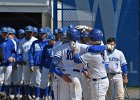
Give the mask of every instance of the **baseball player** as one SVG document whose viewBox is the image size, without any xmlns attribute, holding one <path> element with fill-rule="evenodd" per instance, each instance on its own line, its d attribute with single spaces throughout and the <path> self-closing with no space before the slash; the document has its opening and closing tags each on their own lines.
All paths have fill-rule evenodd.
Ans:
<svg viewBox="0 0 140 100">
<path fill-rule="evenodd" d="M 0 39 L 0 46 L 2 49 L 4 53 L 4 60 L 0 65 L 0 78 L 1 76 L 0 81 L 0 96 L 3 96 L 2 91 L 2 86 L 4 83 L 5 87 L 4 85 L 4 89 L 6 93 L 6 95 L 8 100 L 10 99 L 10 98 L 9 94 L 10 95 L 9 91 L 11 83 L 12 67 L 12 63 L 14 62 L 15 56 L 15 46 L 12 40 L 8 38 L 8 29 L 5 27 L 3 27 L 1 31 L 2 31 Z"/>
<path fill-rule="evenodd" d="M 90 95 L 91 91 L 90 82 L 89 76 L 87 75 L 88 73 L 86 68 L 85 65 L 82 69 L 82 73 L 83 71 L 82 75 L 81 84 L 82 82 L 83 96 L 83 100 L 91 100 L 91 96 Z M 89 33 L 86 31 L 82 32 L 81 31 L 80 38 L 80 43 L 83 44 L 88 44 L 89 42 Z M 79 46 L 77 45 L 76 45 L 77 47 Z M 80 49 L 79 52 L 80 54 Z M 82 64 L 82 66 L 83 66 L 83 65 Z"/>
<path fill-rule="evenodd" d="M 16 57 L 15 55 L 15 61 L 13 62 L 12 69 L 12 82 L 11 89 L 15 90 L 14 91 L 15 99 L 17 94 L 16 91 L 16 87 L 18 75 L 17 74 L 17 66 L 16 62 L 17 56 L 17 50 L 18 40 L 15 35 L 16 33 L 15 29 L 14 29 L 10 27 L 9 27 L 7 28 L 9 33 L 8 37 L 12 40 L 15 46 L 16 55 L 15 53 Z"/>
<path fill-rule="evenodd" d="M 106 100 L 111 100 L 115 99 L 115 98 L 120 100 L 124 100 L 124 91 L 123 84 L 127 84 L 128 83 L 127 74 L 127 63 L 124 55 L 123 52 L 117 49 L 115 49 L 116 45 L 116 41 L 115 38 L 111 37 L 107 39 L 107 54 L 109 58 L 110 63 L 109 61 L 108 75 L 110 84 L 109 86 L 108 95 L 107 94 L 108 99 Z"/>
<path fill-rule="evenodd" d="M 14 99 L 17 99 L 15 100 L 20 99 L 20 87 L 23 82 L 23 69 L 22 62 L 21 62 L 23 58 L 19 58 L 21 57 L 19 53 L 18 55 L 18 51 L 16 57 L 16 62 L 15 63 L 17 64 L 16 73 L 16 80 L 14 81 L 15 87 L 14 95 L 15 95 Z M 25 31 L 23 29 L 19 29 L 17 32 L 17 36 L 19 41 L 18 43 L 18 44 L 18 48 L 21 41 L 24 37 L 25 35 Z M 23 92 L 22 90 L 22 95 L 24 95 Z"/>
<path fill-rule="evenodd" d="M 38 40 L 34 41 L 31 46 L 29 53 L 29 58 L 32 75 L 31 80 L 31 85 L 36 88 L 34 90 L 36 98 L 37 99 L 39 99 L 40 95 L 40 85 L 41 75 L 39 67 L 41 63 L 41 58 L 43 49 L 47 44 L 48 46 L 48 43 L 46 39 L 47 35 L 48 36 L 46 31 L 44 29 L 40 29 L 39 35 L 38 36 Z"/>
<path fill-rule="evenodd" d="M 51 94 L 49 94 L 50 80 L 49 67 L 52 60 L 52 51 L 55 40 L 55 36 L 52 34 L 50 34 L 47 38 L 48 43 L 49 44 L 44 47 L 41 59 L 41 65 L 40 66 L 42 70 L 41 76 L 41 80 L 40 84 L 41 92 L 40 98 L 43 99 L 43 94 L 45 99 L 46 100 L 50 100 L 50 98 Z"/>
<path fill-rule="evenodd" d="M 31 26 L 26 26 L 25 29 L 25 36 L 26 34 L 25 38 L 22 39 L 19 45 L 18 52 L 19 55 L 20 53 L 23 59 L 22 64 L 23 62 L 23 67 L 24 81 L 24 85 L 26 98 L 31 98 L 29 92 L 29 90 L 30 86 L 29 88 L 30 82 L 30 73 L 29 58 L 29 51 L 32 44 L 35 40 L 36 40 L 38 39 L 32 36 L 33 32 L 33 27 Z"/>
<path fill-rule="evenodd" d="M 107 76 L 106 70 L 105 67 L 105 62 L 103 58 L 101 53 L 92 53 L 88 52 L 79 56 L 79 54 L 74 51 L 75 56 L 74 57 L 74 61 L 78 63 L 82 62 L 83 64 L 87 65 L 89 74 L 91 79 L 91 99 L 94 100 L 105 100 L 105 96 L 108 89 L 109 83 Z M 100 45 L 103 38 L 103 34 L 102 31 L 101 31 L 97 29 L 92 29 L 90 33 L 89 34 L 89 39 L 90 37 L 89 44 L 94 45 Z"/>
<path fill-rule="evenodd" d="M 58 99 L 63 100 L 70 100 L 74 99 L 77 100 L 81 100 L 82 98 L 82 89 L 80 81 L 81 75 L 80 76 L 81 65 L 74 63 L 73 58 L 73 48 L 71 48 L 73 43 L 72 41 L 75 41 L 77 43 L 76 41 L 80 39 L 80 32 L 74 28 L 67 30 L 67 37 L 62 39 L 63 42 L 62 45 L 61 45 L 56 48 L 56 52 L 52 61 L 50 72 L 52 71 L 53 73 L 53 71 L 62 78 L 60 82 L 60 98 Z M 89 50 L 92 50 L 90 51 L 95 52 L 97 49 L 95 51 L 95 47 L 93 46 L 88 47 L 87 45 L 81 44 L 82 45 L 84 45 L 82 49 L 80 45 L 81 50 L 81 51 L 85 52 Z M 56 72 L 56 71 L 55 67 L 56 69 L 57 64 L 60 64 L 58 63 L 62 63 L 62 71 L 58 70 L 56 70 L 61 72 Z"/>
<path fill-rule="evenodd" d="M 55 42 L 53 48 L 52 52 L 53 50 L 53 54 L 55 54 L 56 50 L 54 49 L 56 48 L 60 45 L 62 44 L 61 39 L 60 41 L 61 36 L 64 31 L 63 28 L 58 28 L 60 29 L 56 29 L 54 32 L 55 38 Z M 54 96 L 55 99 L 58 100 L 59 97 L 58 96 L 59 91 L 60 87 L 59 85 L 60 81 L 59 77 L 58 76 L 54 74 L 54 79 L 53 77 L 54 81 L 53 79 L 53 85 L 52 83 L 53 87 L 53 94 L 52 92 L 53 96 L 52 97 Z"/>
</svg>

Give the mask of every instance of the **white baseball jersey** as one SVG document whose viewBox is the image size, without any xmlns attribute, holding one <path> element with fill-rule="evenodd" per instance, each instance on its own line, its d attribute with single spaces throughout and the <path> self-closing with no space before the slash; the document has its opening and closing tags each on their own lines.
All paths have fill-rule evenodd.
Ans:
<svg viewBox="0 0 140 100">
<path fill-rule="evenodd" d="M 26 40 L 26 38 L 23 38 L 19 43 L 18 50 L 18 54 L 22 54 L 23 55 L 23 59 L 24 61 L 28 61 L 29 60 L 29 56 L 28 53 L 32 44 L 36 39 L 37 41 L 37 38 L 33 37 L 32 36 L 30 40 Z"/>
<path fill-rule="evenodd" d="M 74 54 L 73 56 L 73 52 L 71 48 L 70 47 L 69 43 L 65 43 L 61 45 L 56 48 L 56 52 L 54 56 L 56 56 L 60 58 L 62 58 L 62 60 L 61 60 L 63 64 L 62 68 L 63 67 L 65 69 L 77 69 L 75 68 L 79 69 L 80 68 L 76 67 L 77 65 L 78 64 L 74 63 L 73 58 Z"/>
<path fill-rule="evenodd" d="M 81 55 L 87 52 L 88 47 L 91 47 L 89 45 L 78 43 L 80 42 L 76 42 L 76 48 L 78 49 L 78 53 Z"/>
<path fill-rule="evenodd" d="M 86 65 L 88 65 L 89 69 L 89 71 L 90 77 L 94 79 L 94 78 L 98 79 L 99 78 L 106 77 L 107 75 L 105 67 L 105 64 L 103 63 L 105 63 L 101 54 L 99 53 L 92 53 L 88 52 L 82 55 L 81 56 L 80 58 L 82 62 Z"/>
<path fill-rule="evenodd" d="M 113 73 L 122 72 L 121 67 L 122 66 L 126 64 L 127 64 L 125 57 L 122 51 L 116 49 L 111 53 L 108 52 L 107 54 L 109 58 L 109 71 Z"/>
</svg>

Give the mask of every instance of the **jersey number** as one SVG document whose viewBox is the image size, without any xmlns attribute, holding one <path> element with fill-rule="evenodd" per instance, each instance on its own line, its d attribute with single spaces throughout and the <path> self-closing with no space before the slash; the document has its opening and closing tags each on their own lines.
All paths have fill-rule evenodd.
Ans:
<svg viewBox="0 0 140 100">
<path fill-rule="evenodd" d="M 65 59 L 69 60 L 73 60 L 73 51 L 67 50 L 67 58 Z"/>
</svg>

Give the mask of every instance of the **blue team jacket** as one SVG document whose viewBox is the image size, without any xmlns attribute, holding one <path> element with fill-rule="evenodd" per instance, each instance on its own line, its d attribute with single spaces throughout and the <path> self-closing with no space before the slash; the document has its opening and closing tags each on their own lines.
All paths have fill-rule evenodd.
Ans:
<svg viewBox="0 0 140 100">
<path fill-rule="evenodd" d="M 8 66 L 13 64 L 11 63 L 7 60 L 11 57 L 15 58 L 15 46 L 12 40 L 8 38 L 4 39 L 3 40 L 1 36 L 0 39 L 0 47 L 3 49 L 4 53 L 4 57 L 5 55 L 4 60 L 0 65 L 1 66 Z"/>
<path fill-rule="evenodd" d="M 37 40 L 33 42 L 30 49 L 29 54 L 29 60 L 30 66 L 40 66 L 41 62 L 41 60 L 43 49 L 48 43 L 47 41 L 45 41 Z"/>
<path fill-rule="evenodd" d="M 39 66 L 44 67 L 48 69 L 49 69 L 50 65 L 52 61 L 53 56 L 52 58 L 52 52 L 53 46 L 48 45 L 44 47 L 41 60 L 41 65 Z"/>
</svg>

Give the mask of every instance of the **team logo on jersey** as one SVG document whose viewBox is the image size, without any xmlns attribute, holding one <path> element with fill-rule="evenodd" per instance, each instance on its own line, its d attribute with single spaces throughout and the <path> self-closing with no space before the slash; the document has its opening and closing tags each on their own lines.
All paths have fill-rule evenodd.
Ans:
<svg viewBox="0 0 140 100">
<path fill-rule="evenodd" d="M 35 44 L 35 51 L 41 51 L 42 50 L 40 46 L 38 45 L 40 44 Z"/>
<path fill-rule="evenodd" d="M 118 63 L 119 59 L 120 58 L 112 57 L 108 59 L 110 60 L 108 61 L 117 61 Z"/>
</svg>

